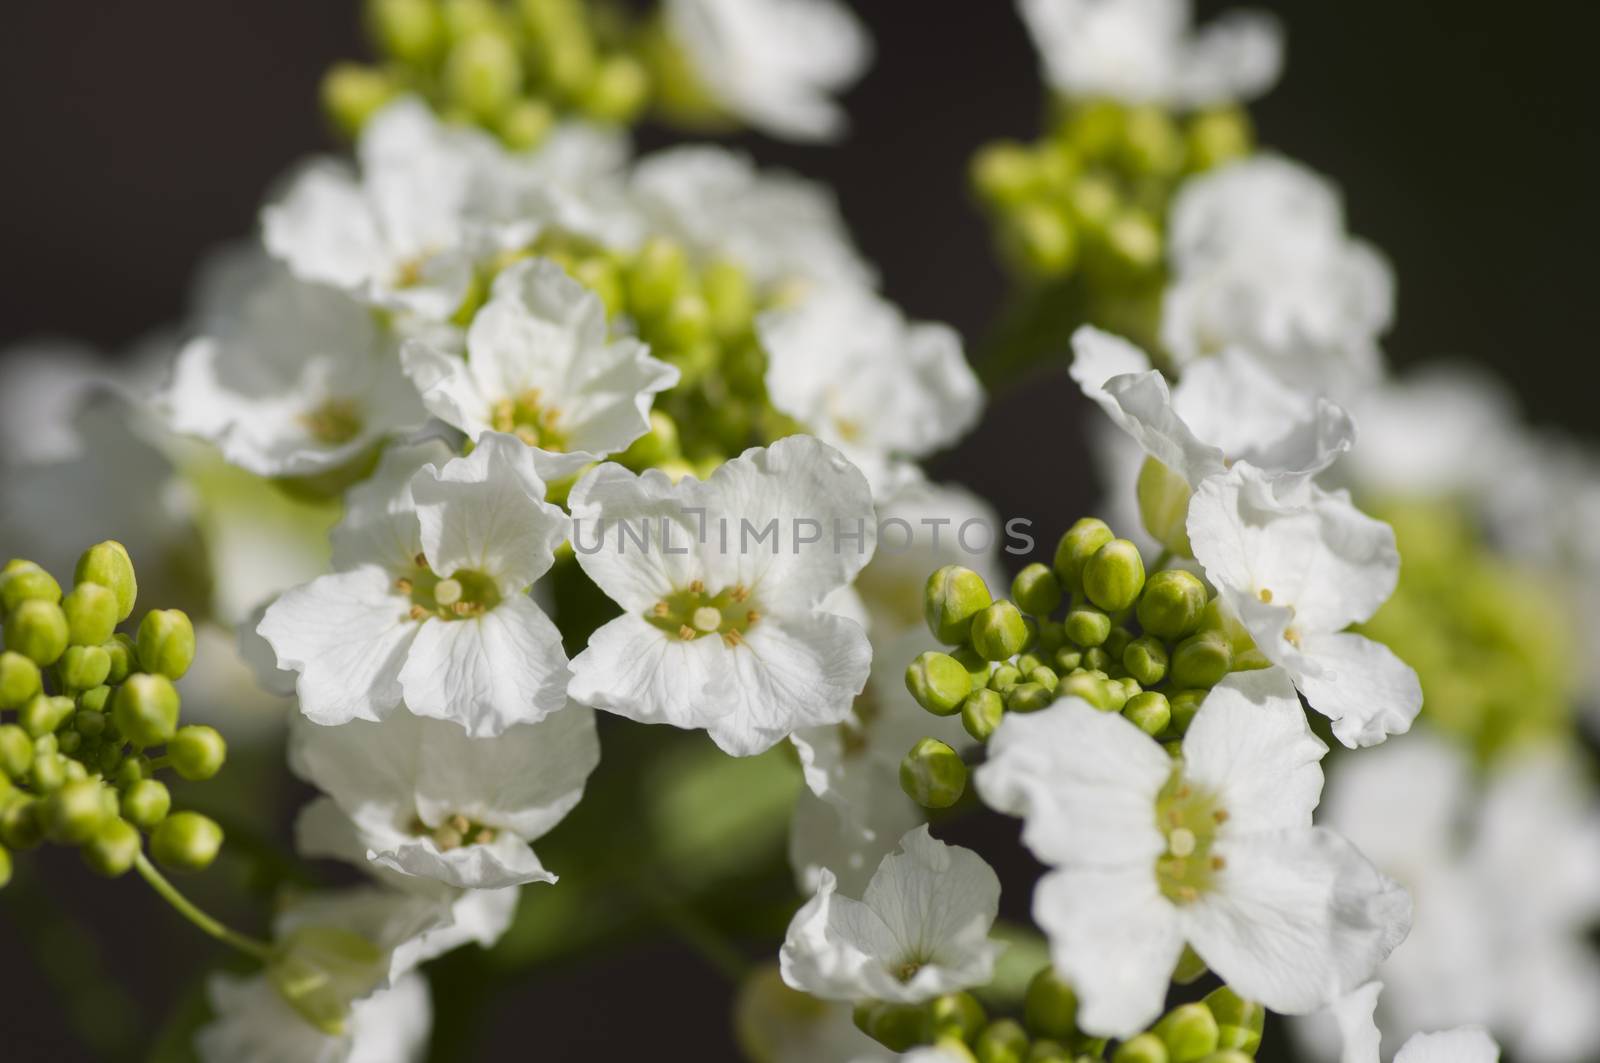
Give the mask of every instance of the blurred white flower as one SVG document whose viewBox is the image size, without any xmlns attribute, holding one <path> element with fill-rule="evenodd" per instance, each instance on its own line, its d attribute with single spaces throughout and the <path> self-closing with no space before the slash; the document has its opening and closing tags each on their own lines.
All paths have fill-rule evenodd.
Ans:
<svg viewBox="0 0 1600 1063">
<path fill-rule="evenodd" d="M 1041 58 L 1046 79 L 1055 91 L 1078 98 L 1111 98 L 1125 103 L 1197 108 L 1248 100 L 1266 92 L 1277 81 L 1282 65 L 1282 31 L 1277 19 L 1263 12 L 1238 10 L 1228 12 L 1202 28 L 1195 29 L 1191 0 L 1019 0 L 1018 7 Z"/>
<path fill-rule="evenodd" d="M 496 277 L 491 300 L 475 315 L 467 336 L 467 358 L 416 339 L 404 348 L 404 369 L 416 384 L 430 412 L 477 440 L 487 431 L 511 433 L 533 448 L 535 465 L 544 480 L 554 482 L 576 474 L 584 466 L 623 449 L 649 430 L 649 411 L 655 395 L 677 384 L 679 370 L 649 356 L 648 346 L 631 337 L 611 337 L 602 300 L 547 258 L 519 262 Z"/>
<path fill-rule="evenodd" d="M 1497 1063 L 1500 1055 L 1499 1045 L 1480 1027 L 1465 1027 L 1437 1033 L 1413 1034 L 1393 1056 L 1393 1063 Z M 1343 1045 L 1340 1063 L 1381 1063 L 1380 1038 L 1374 1015 L 1382 983 L 1372 982 L 1354 991 L 1333 1006 L 1333 1011 L 1340 1029 Z"/>
<path fill-rule="evenodd" d="M 872 555 L 875 533 L 870 491 L 864 477 L 835 450 L 809 436 L 792 436 L 723 463 L 704 483 L 687 477 L 675 484 L 659 469 L 636 475 L 614 464 L 604 464 L 580 480 L 569 496 L 578 561 L 587 574 L 624 612 L 592 635 L 586 649 L 573 660 L 569 695 L 580 702 L 640 721 L 706 729 L 722 750 L 741 756 L 762 752 L 800 728 L 841 723 L 867 678 L 872 653 L 863 627 L 822 607 L 825 598 L 848 585 Z"/>
<path fill-rule="evenodd" d="M 824 999 L 846 1001 L 878 1000 L 913 1003 L 988 982 L 1002 945 L 988 937 L 998 911 L 1000 883 L 992 869 L 973 851 L 934 840 L 923 825 L 903 836 L 899 850 L 883 858 L 859 901 L 838 894 L 832 872 L 822 872 L 816 895 L 801 908 L 790 924 L 779 960 L 787 985 Z"/>
<path fill-rule="evenodd" d="M 782 138 L 805 141 L 835 139 L 845 130 L 847 117 L 832 97 L 859 79 L 872 59 L 872 41 L 849 7 L 834 0 L 666 0 L 666 24 L 706 90 L 720 106 L 760 130 Z"/>
<path fill-rule="evenodd" d="M 432 1010 L 426 979 L 415 973 L 353 1005 L 344 1033 L 330 1036 L 309 1024 L 295 1012 L 263 974 L 244 977 L 218 972 L 207 980 L 206 995 L 215 1017 L 197 1032 L 194 1046 L 203 1063 L 417 1063 L 425 1057 L 432 1023 Z"/>
<path fill-rule="evenodd" d="M 1304 1013 L 1321 1008 L 1371 977 L 1376 966 L 1406 936 L 1411 900 L 1345 839 L 1310 823 L 1323 781 L 1318 762 L 1327 749 L 1311 733 L 1289 680 L 1279 669 L 1232 673 L 1212 690 L 1191 723 L 1178 760 L 1127 720 L 1071 697 L 1032 715 L 1007 715 L 990 741 L 988 762 L 975 774 L 979 793 L 992 808 L 1025 817 L 1023 842 L 1052 868 L 1035 889 L 1034 917 L 1050 938 L 1053 963 L 1080 994 L 1079 1024 L 1090 1033 L 1128 1037 L 1159 1016 L 1185 941 L 1231 988 L 1277 1012 Z"/>
</svg>

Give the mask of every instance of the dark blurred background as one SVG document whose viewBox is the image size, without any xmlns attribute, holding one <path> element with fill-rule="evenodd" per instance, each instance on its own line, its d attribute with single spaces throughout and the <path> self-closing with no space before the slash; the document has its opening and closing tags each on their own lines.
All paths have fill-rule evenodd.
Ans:
<svg viewBox="0 0 1600 1063">
<path fill-rule="evenodd" d="M 1600 324 L 1591 257 L 1599 235 L 1592 37 L 1576 28 L 1571 4 L 1356 0 L 1280 3 L 1290 36 L 1286 78 L 1254 111 L 1264 142 L 1336 178 L 1345 190 L 1352 228 L 1387 252 L 1399 274 L 1399 318 L 1387 348 L 1400 365 L 1451 355 L 1498 369 L 1534 419 L 1588 435 L 1596 431 L 1591 363 Z M 316 109 L 317 80 L 331 61 L 365 55 L 355 0 L 212 0 L 11 2 L 0 18 L 0 348 L 41 336 L 73 336 L 113 353 L 180 314 L 194 262 L 210 247 L 251 231 L 262 192 L 299 155 L 333 146 Z M 1020 24 L 1004 0 L 854 0 L 878 39 L 877 65 L 848 99 L 854 135 L 836 148 L 796 148 L 749 136 L 736 142 L 762 158 L 832 183 L 862 247 L 881 266 L 888 294 L 915 316 L 949 321 L 978 344 L 1008 291 L 965 187 L 966 160 L 977 145 L 1003 135 L 1029 140 L 1037 131 L 1042 97 L 1033 56 Z M 69 852 L 42 861 L 28 891 L 0 893 L 0 1030 L 10 1059 L 95 1058 L 70 1031 L 79 1023 L 108 1024 L 106 1041 L 135 1058 L 216 951 L 132 882 L 92 882 Z M 562 979 L 510 985 L 488 1003 L 480 1044 L 435 1058 L 494 1058 L 519 1049 L 548 1059 L 736 1058 L 723 1024 L 728 986 L 691 951 L 666 943 L 621 955 L 598 956 Z M 1083 403 L 1058 372 L 997 399 L 985 426 L 935 470 L 978 489 L 1006 515 L 1031 516 L 1048 535 L 1088 504 L 1094 490 L 1082 443 Z M 1002 852 L 1009 913 L 1025 914 L 1029 865 L 1014 847 L 1014 827 L 980 818 L 946 836 Z M 69 1005 L 52 981 L 107 977 L 126 991 L 121 1000 L 89 993 Z M 1029 447 L 1045 461 L 1008 462 Z M 646 147 L 670 139 L 647 130 Z"/>
</svg>

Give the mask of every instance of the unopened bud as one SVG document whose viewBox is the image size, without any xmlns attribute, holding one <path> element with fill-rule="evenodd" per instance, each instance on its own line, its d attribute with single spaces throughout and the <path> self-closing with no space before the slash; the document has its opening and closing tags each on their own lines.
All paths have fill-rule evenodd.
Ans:
<svg viewBox="0 0 1600 1063">
<path fill-rule="evenodd" d="M 987 585 L 978 573 L 962 566 L 950 565 L 938 569 L 930 577 L 924 590 L 924 615 L 931 633 L 942 643 L 959 644 L 968 639 L 975 616 L 994 603 Z"/>
<path fill-rule="evenodd" d="M 109 655 L 110 667 L 106 682 L 113 685 L 119 685 L 131 674 L 138 670 L 137 656 L 133 639 L 126 634 L 118 633 L 100 647 Z"/>
<path fill-rule="evenodd" d="M 1112 1063 L 1170 1063 L 1170 1055 L 1162 1039 L 1153 1033 L 1144 1033 L 1120 1044 L 1112 1057 Z"/>
<path fill-rule="evenodd" d="M 142 829 L 152 830 L 167 817 L 171 807 L 171 795 L 165 784 L 155 779 L 141 778 L 128 785 L 120 800 L 120 811 L 122 816 Z"/>
<path fill-rule="evenodd" d="M 955 992 L 936 998 L 927 1005 L 935 1036 L 949 1036 L 963 1042 L 971 1040 L 985 1025 L 987 1017 L 983 1006 L 970 992 Z"/>
<path fill-rule="evenodd" d="M 137 654 L 140 665 L 146 672 L 162 675 L 173 680 L 182 678 L 192 664 L 195 653 L 195 633 L 189 617 L 180 609 L 150 610 L 140 623 L 137 640 Z"/>
<path fill-rule="evenodd" d="M 967 768 L 955 750 L 945 743 L 930 737 L 919 740 L 906 755 L 900 765 L 899 776 L 903 791 L 924 808 L 944 808 L 953 805 L 962 795 L 966 787 Z"/>
<path fill-rule="evenodd" d="M 1165 109 L 1154 105 L 1145 105 L 1128 109 L 1122 133 L 1121 155 L 1128 167 L 1138 174 L 1159 177 L 1169 177 L 1177 173 L 1185 163 L 1186 145 L 1176 123 Z"/>
<path fill-rule="evenodd" d="M 1029 1038 L 1022 1025 L 1011 1019 L 1002 1018 L 990 1022 L 978 1036 L 973 1045 L 974 1053 L 981 1063 L 1025 1063 L 1029 1047 Z"/>
<path fill-rule="evenodd" d="M 1179 734 L 1185 733 L 1189 725 L 1205 700 L 1208 690 L 1189 689 L 1176 692 L 1169 697 L 1172 719 L 1172 727 Z"/>
<path fill-rule="evenodd" d="M 34 743 L 25 730 L 17 724 L 0 724 L 0 775 L 13 780 L 22 778 L 30 768 L 34 755 Z"/>
<path fill-rule="evenodd" d="M 971 690 L 971 676 L 963 665 L 950 655 L 935 651 L 928 651 L 921 654 L 909 665 L 905 674 L 906 685 L 913 697 L 926 711 L 939 716 L 949 716 L 959 711 L 962 702 Z"/>
<path fill-rule="evenodd" d="M 1114 662 L 1112 656 L 1101 646 L 1095 646 L 1082 651 L 1082 667 L 1087 670 L 1098 673 L 1104 677 L 1108 677 Z"/>
<path fill-rule="evenodd" d="M 0 573 L 0 611 L 9 614 L 18 608 L 24 601 L 41 600 L 58 604 L 62 596 L 61 588 L 55 579 L 37 564 L 19 559 L 12 559 Z"/>
<path fill-rule="evenodd" d="M 1020 670 L 1016 666 L 1009 664 L 1001 664 L 995 668 L 989 679 L 988 685 L 989 689 L 1004 694 L 1023 680 Z"/>
<path fill-rule="evenodd" d="M 1059 605 L 1062 599 L 1062 589 L 1058 579 L 1050 567 L 1036 562 L 1027 566 L 1018 573 L 1012 583 L 1012 597 L 1018 607 L 1024 612 L 1040 618 L 1048 617 Z"/>
<path fill-rule="evenodd" d="M 970 177 L 975 191 L 985 202 L 998 207 L 1014 207 L 1020 205 L 1036 192 L 1038 186 L 1039 168 L 1036 155 L 1023 145 L 1008 140 L 985 145 L 972 159 Z"/>
<path fill-rule="evenodd" d="M 928 1009 L 917 1005 L 870 1001 L 856 1005 L 853 1014 L 854 1023 L 865 1035 L 894 1052 L 905 1052 L 918 1045 L 926 1043 L 930 1035 L 930 1018 Z"/>
<path fill-rule="evenodd" d="M 1109 613 L 1126 609 L 1134 604 L 1144 587 L 1145 573 L 1143 562 L 1137 547 L 1128 539 L 1116 539 L 1105 544 L 1086 562 L 1082 571 L 1082 581 L 1085 593 L 1094 604 Z"/>
<path fill-rule="evenodd" d="M 1040 621 L 1036 644 L 1038 651 L 1047 657 L 1053 654 L 1067 642 L 1063 623 L 1054 620 Z"/>
<path fill-rule="evenodd" d="M 1181 639 L 1199 630 L 1206 612 L 1208 596 L 1205 586 L 1193 573 L 1180 569 L 1167 569 L 1155 574 L 1150 578 L 1138 603 L 1137 616 L 1140 624 L 1147 634 L 1170 640 Z"/>
<path fill-rule="evenodd" d="M 102 797 L 103 787 L 98 781 L 85 780 L 66 783 L 52 793 L 43 805 L 42 820 L 47 836 L 57 842 L 76 845 L 88 840 L 98 828 L 107 813 Z"/>
<path fill-rule="evenodd" d="M 399 87 L 393 77 L 382 69 L 353 62 L 337 62 L 327 71 L 321 83 L 320 96 L 324 111 L 339 132 L 354 139 L 374 115 L 397 96 Z"/>
<path fill-rule="evenodd" d="M 8 850 L 4 846 L 0 846 L 0 890 L 8 885 L 12 877 L 13 866 L 11 857 Z"/>
<path fill-rule="evenodd" d="M 969 645 L 962 645 L 952 649 L 949 654 L 968 671 L 973 690 L 984 687 L 988 682 L 996 665 L 984 658 Z"/>
<path fill-rule="evenodd" d="M 625 280 L 630 310 L 636 318 L 649 319 L 663 315 L 683 291 L 688 271 L 687 260 L 682 247 L 664 238 L 653 238 L 641 247 L 627 271 Z"/>
<path fill-rule="evenodd" d="M 1039 277 L 1059 277 L 1068 273 L 1077 263 L 1080 243 L 1077 232 L 1065 210 L 1053 203 L 1034 201 L 1022 203 L 1010 211 L 1003 220 L 1002 237 L 1008 257 L 1022 272 Z"/>
<path fill-rule="evenodd" d="M 1009 601 L 1001 600 L 980 611 L 972 618 L 970 636 L 974 649 L 985 658 L 992 661 L 1006 660 L 1025 649 L 1030 637 L 1030 630 L 1016 606 Z"/>
<path fill-rule="evenodd" d="M 346 929 L 322 926 L 304 926 L 292 931 L 279 942 L 267 967 L 267 977 L 286 1002 L 307 1022 L 331 1037 L 344 1034 L 352 1002 L 368 995 L 386 974 L 386 953 L 371 942 Z M 167 820 L 168 825 L 193 813 L 180 813 Z M 158 830 L 156 838 L 158 844 L 162 831 Z"/>
<path fill-rule="evenodd" d="M 1163 643 L 1151 636 L 1142 636 L 1128 644 L 1121 654 L 1121 663 L 1130 675 L 1146 687 L 1154 686 L 1164 678 L 1169 666 L 1169 656 Z"/>
<path fill-rule="evenodd" d="M 1249 117 L 1242 107 L 1228 107 L 1203 112 L 1193 117 L 1187 131 L 1188 150 L 1192 169 L 1199 171 L 1210 169 L 1248 154 L 1252 147 L 1254 136 Z"/>
<path fill-rule="evenodd" d="M 451 47 L 443 69 L 443 83 L 450 100 L 479 119 L 493 119 L 512 103 L 522 89 L 522 65 L 514 41 L 504 34 L 491 29 L 484 29 L 462 38 Z"/>
<path fill-rule="evenodd" d="M 1105 681 L 1087 672 L 1081 672 L 1063 677 L 1056 691 L 1057 698 L 1072 697 L 1080 698 L 1101 711 L 1108 711 L 1110 707 L 1110 698 Z"/>
<path fill-rule="evenodd" d="M 1163 547 L 1184 558 L 1192 558 L 1193 554 L 1187 531 L 1187 519 L 1192 490 L 1188 482 L 1156 458 L 1149 456 L 1141 466 L 1136 482 L 1136 496 L 1142 524 L 1150 535 Z"/>
<path fill-rule="evenodd" d="M 1083 659 L 1083 651 L 1071 646 L 1065 646 L 1055 652 L 1052 661 L 1052 666 L 1058 675 L 1066 675 L 1081 667 Z"/>
<path fill-rule="evenodd" d="M 87 691 L 102 686 L 110 673 L 111 665 L 110 657 L 100 645 L 72 645 L 63 655 L 58 665 L 58 674 L 64 687 L 70 691 Z"/>
<path fill-rule="evenodd" d="M 45 838 L 39 814 L 41 802 L 32 796 L 14 796 L 0 808 L 0 843 L 12 851 L 24 851 L 37 847 Z"/>
<path fill-rule="evenodd" d="M 581 95 L 580 106 L 591 117 L 601 122 L 624 124 L 629 122 L 636 116 L 647 100 L 649 89 L 649 80 L 643 67 L 630 56 L 620 54 L 607 57 L 598 64 L 588 85 Z"/>
<path fill-rule="evenodd" d="M 223 831 L 214 821 L 198 813 L 186 811 L 170 814 L 152 832 L 151 842 L 154 855 L 163 865 L 178 871 L 199 871 L 209 866 L 216 856 L 223 842 Z"/>
<path fill-rule="evenodd" d="M 122 819 L 110 818 L 101 823 L 90 838 L 82 845 L 81 852 L 85 862 L 94 872 L 107 877 L 118 877 L 130 869 L 141 849 L 141 841 L 138 831 L 130 824 Z"/>
<path fill-rule="evenodd" d="M 123 737 L 141 747 L 161 745 L 171 740 L 176 732 L 180 708 L 179 694 L 167 675 L 140 673 L 132 676 L 119 688 L 114 699 L 113 720 Z"/>
<path fill-rule="evenodd" d="M 69 626 L 65 612 L 59 604 L 40 598 L 32 598 L 23 601 L 5 617 L 5 648 L 25 656 L 41 666 L 51 665 L 59 659 L 69 644 Z"/>
<path fill-rule="evenodd" d="M 20 707 L 41 691 L 42 676 L 38 665 L 30 658 L 20 653 L 6 651 L 0 653 L 0 710 L 15 709 Z"/>
<path fill-rule="evenodd" d="M 226 744 L 222 736 L 212 727 L 201 725 L 193 725 L 180 728 L 167 746 L 167 754 L 174 769 L 180 777 L 190 781 L 201 781 L 213 777 L 222 767 L 226 758 Z"/>
<path fill-rule="evenodd" d="M 1053 567 L 1064 589 L 1070 592 L 1082 589 L 1081 576 L 1086 563 L 1103 546 L 1116 538 L 1107 524 L 1095 518 L 1081 518 L 1060 539 L 1054 556 Z"/>
<path fill-rule="evenodd" d="M 37 739 L 54 733 L 76 709 L 72 698 L 61 696 L 51 696 L 40 693 L 22 707 L 18 721 L 32 738 Z"/>
<path fill-rule="evenodd" d="M 1196 1063 L 1218 1049 L 1218 1025 L 1211 1011 L 1203 1004 L 1195 1003 L 1178 1006 L 1162 1018 L 1152 1030 L 1166 1045 L 1171 1063 Z"/>
<path fill-rule="evenodd" d="M 116 622 L 127 619 L 132 613 L 137 597 L 137 578 L 130 556 L 122 544 L 113 540 L 107 540 L 89 548 L 80 558 L 75 569 L 75 584 L 93 583 L 105 587 L 113 592 L 117 603 Z"/>
<path fill-rule="evenodd" d="M 409 65 L 424 66 L 431 64 L 438 56 L 445 42 L 445 21 L 437 0 L 368 0 L 367 9 L 368 26 L 382 53 Z"/>
<path fill-rule="evenodd" d="M 1123 715 L 1146 733 L 1152 736 L 1160 735 L 1170 725 L 1172 716 L 1170 704 L 1166 696 L 1158 691 L 1144 691 L 1129 698 L 1121 710 Z"/>
<path fill-rule="evenodd" d="M 980 742 L 986 742 L 998 726 L 1003 715 L 1005 706 L 1003 697 L 994 690 L 983 689 L 972 692 L 962 704 L 961 713 L 962 724 L 967 733 Z"/>
<path fill-rule="evenodd" d="M 1052 668 L 1042 665 L 1031 669 L 1026 674 L 1027 681 L 1042 686 L 1048 691 L 1053 692 L 1059 684 L 1059 676 Z"/>
<path fill-rule="evenodd" d="M 1018 683 L 1004 696 L 1005 706 L 1008 711 L 1019 713 L 1029 713 L 1039 711 L 1051 705 L 1055 699 L 1054 693 L 1043 685 L 1032 681 Z"/>
<path fill-rule="evenodd" d="M 1260 1044 L 1264 1030 L 1265 1010 L 1261 1005 L 1244 999 L 1226 985 L 1203 997 L 1203 1002 L 1217 1020 L 1219 1031 L 1219 1049 L 1235 1050 L 1248 1054 L 1254 1053 Z"/>
<path fill-rule="evenodd" d="M 1067 1041 L 1077 1034 L 1076 1021 L 1078 1003 L 1076 995 L 1070 984 L 1056 973 L 1052 966 L 1046 966 L 1038 971 L 1028 985 L 1024 1003 L 1024 1021 L 1029 1031 L 1036 1036 L 1058 1041 Z"/>
<path fill-rule="evenodd" d="M 1232 669 L 1233 655 L 1227 641 L 1216 632 L 1203 632 L 1181 641 L 1172 653 L 1170 671 L 1173 684 L 1187 688 L 1208 688 L 1221 680 Z"/>
<path fill-rule="evenodd" d="M 1064 630 L 1068 639 L 1079 647 L 1087 649 L 1099 646 L 1109 637 L 1112 626 L 1112 622 L 1107 614 L 1093 606 L 1083 605 L 1070 609 L 1064 621 Z"/>
<path fill-rule="evenodd" d="M 1027 1063 L 1073 1063 L 1074 1055 L 1067 1047 L 1056 1041 L 1045 1040 L 1033 1042 L 1027 1057 Z M 1093 1058 L 1085 1056 L 1075 1058 Z"/>
</svg>

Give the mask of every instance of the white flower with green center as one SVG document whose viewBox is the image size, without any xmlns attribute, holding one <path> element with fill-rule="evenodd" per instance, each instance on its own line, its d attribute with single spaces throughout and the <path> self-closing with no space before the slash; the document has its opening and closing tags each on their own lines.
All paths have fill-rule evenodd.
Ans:
<svg viewBox="0 0 1600 1063">
<path fill-rule="evenodd" d="M 637 210 L 653 231 L 681 243 L 701 262 L 728 261 L 742 268 L 757 286 L 856 284 L 869 287 L 876 277 L 852 243 L 833 194 L 826 187 L 783 171 L 759 171 L 748 157 L 716 147 L 696 146 L 662 150 L 639 161 L 629 188 Z"/>
<path fill-rule="evenodd" d="M 432 1023 L 432 1008 L 426 980 L 421 974 L 411 974 L 390 988 L 354 1003 L 342 1033 L 326 1034 L 300 1017 L 263 974 L 248 977 L 219 973 L 208 978 L 205 991 L 214 1017 L 195 1033 L 195 1049 L 202 1063 L 419 1063 L 426 1056 Z"/>
<path fill-rule="evenodd" d="M 933 840 L 924 825 L 904 835 L 898 851 L 884 858 L 859 901 L 838 894 L 833 874 L 823 871 L 816 895 L 801 908 L 790 924 L 779 958 L 784 981 L 791 987 L 827 1000 L 852 1001 L 875 1000 L 914 1003 L 989 982 L 1002 945 L 988 936 L 998 911 L 1000 883 L 992 869 L 974 851 Z"/>
<path fill-rule="evenodd" d="M 1053 870 L 1038 883 L 1033 904 L 1035 919 L 1050 938 L 1053 963 L 1079 994 L 1081 1028 L 1098 1035 L 1129 1037 L 1158 1017 L 1186 942 L 1237 993 L 1282 1013 L 1317 1011 L 1370 978 L 1377 965 L 1403 940 L 1410 923 L 1410 897 L 1339 835 L 1311 826 L 1323 779 L 1318 762 L 1327 748 L 1311 734 L 1293 688 L 1281 669 L 1232 673 L 1213 689 L 1192 721 L 1177 758 L 1121 716 L 1069 697 L 1036 714 L 1007 714 L 989 743 L 989 761 L 976 772 L 977 791 L 992 808 L 1024 817 L 1023 842 Z"/>
<path fill-rule="evenodd" d="M 677 384 L 679 370 L 649 356 L 648 346 L 631 337 L 611 337 L 604 306 L 598 295 L 573 279 L 553 260 L 535 259 L 517 263 L 496 277 L 492 298 L 475 316 L 467 334 L 467 358 L 417 340 L 404 349 L 405 370 L 415 382 L 429 411 L 477 440 L 487 431 L 510 433 L 534 449 L 535 464 L 544 480 L 554 482 L 573 475 L 586 465 L 620 451 L 649 430 L 649 411 L 656 394 Z"/>
<path fill-rule="evenodd" d="M 827 596 L 847 586 L 872 555 L 876 535 L 870 491 L 864 477 L 836 451 L 811 437 L 793 436 L 725 462 L 703 482 L 687 477 L 677 483 L 659 469 L 636 475 L 614 464 L 602 465 L 579 481 L 569 497 L 578 563 L 624 613 L 599 629 L 573 663 L 569 693 L 576 701 L 643 722 L 705 729 L 723 750 L 739 756 L 761 753 L 800 728 L 843 723 L 867 678 L 872 653 L 862 626 L 822 607 Z"/>
<path fill-rule="evenodd" d="M 1263 656 L 1284 669 L 1311 706 L 1332 719 L 1334 736 L 1349 747 L 1370 746 L 1407 731 L 1422 707 L 1422 690 L 1416 673 L 1384 645 L 1345 629 L 1370 618 L 1395 590 L 1400 561 L 1392 528 L 1358 511 L 1344 492 L 1327 492 L 1310 483 L 1286 495 L 1269 475 L 1242 461 L 1226 473 L 1203 482 L 1190 500 L 1187 530 L 1194 554 L 1228 610 L 1236 617 Z"/>
<path fill-rule="evenodd" d="M 1418 1033 L 1409 1038 L 1393 1057 L 1393 1063 L 1497 1063 L 1500 1057 L 1500 1048 L 1486 1031 L 1478 1027 L 1464 1027 L 1436 1033 Z M 1343 1044 L 1340 1063 L 1382 1063 L 1380 1052 L 1381 1035 L 1373 1017 L 1383 983 L 1371 982 L 1357 989 L 1336 1003 L 1332 1009 L 1339 1026 Z"/>
<path fill-rule="evenodd" d="M 427 417 L 412 385 L 400 370 L 399 340 L 369 307 L 339 289 L 300 281 L 279 267 L 263 266 L 257 286 L 236 293 L 237 303 L 207 315 L 206 333 L 186 343 L 177 356 L 170 385 L 160 400 L 172 430 L 214 442 L 228 462 L 263 477 L 300 477 L 336 470 L 359 460 L 385 439 L 422 423 Z"/>
<path fill-rule="evenodd" d="M 443 443 L 390 450 L 373 479 L 350 492 L 346 516 L 334 533 L 334 572 L 286 592 L 269 607 L 257 629 L 275 650 L 279 667 L 296 672 L 301 711 L 316 723 L 335 725 L 357 719 L 378 721 L 398 712 L 452 721 L 477 736 L 499 734 L 515 723 L 533 723 L 566 705 L 567 666 L 559 632 L 527 592 L 551 566 L 555 549 L 567 536 L 569 521 L 559 508 L 544 501 L 545 486 L 534 468 L 532 451 L 514 437 L 492 433 L 482 436 L 470 457 L 449 459 Z"/>
<path fill-rule="evenodd" d="M 1270 155 L 1258 155 L 1191 179 L 1182 186 L 1171 209 L 1168 249 L 1171 278 L 1162 309 L 1162 344 L 1182 363 L 1235 346 L 1261 358 L 1281 377 L 1338 396 L 1350 395 L 1382 373 L 1382 355 L 1377 341 L 1393 320 L 1394 284 L 1389 266 L 1373 247 L 1348 235 L 1337 191 L 1321 177 L 1295 163 Z"/>
<path fill-rule="evenodd" d="M 721 107 L 755 127 L 776 136 L 803 141 L 836 139 L 846 128 L 846 115 L 832 97 L 860 78 L 871 60 L 872 43 L 863 26 L 847 6 L 831 0 L 667 0 L 664 9 L 666 24 L 705 89 Z"/>
<path fill-rule="evenodd" d="M 298 720 L 291 737 L 290 764 L 297 774 L 325 792 L 352 823 L 370 862 L 400 873 L 432 879 L 457 888 L 489 891 L 530 882 L 553 882 L 556 876 L 544 869 L 528 844 L 557 825 L 581 798 L 585 781 L 600 759 L 591 709 L 571 704 L 535 724 L 516 724 L 493 738 L 474 738 L 452 723 L 397 715 L 378 723 L 356 721 L 332 728 Z M 324 851 L 337 843 L 320 829 L 303 838 Z"/>
<path fill-rule="evenodd" d="M 1018 7 L 1040 55 L 1047 81 L 1057 92 L 1082 99 L 1109 98 L 1130 104 L 1154 104 L 1184 108 L 1205 107 L 1251 99 L 1264 93 L 1277 81 L 1282 65 L 1282 31 L 1275 17 L 1256 11 L 1230 11 L 1202 28 L 1195 28 L 1192 0 L 1019 0 Z"/>
<path fill-rule="evenodd" d="M 852 287 L 828 287 L 811 292 L 792 307 L 769 312 L 758 321 L 758 332 L 768 355 L 767 388 L 774 406 L 844 453 L 866 473 L 876 495 L 885 498 L 905 475 L 896 473 L 906 460 L 922 459 L 951 444 L 973 426 L 982 412 L 985 392 L 964 357 L 960 336 L 946 325 L 908 322 L 894 306 L 868 290 Z"/>
</svg>

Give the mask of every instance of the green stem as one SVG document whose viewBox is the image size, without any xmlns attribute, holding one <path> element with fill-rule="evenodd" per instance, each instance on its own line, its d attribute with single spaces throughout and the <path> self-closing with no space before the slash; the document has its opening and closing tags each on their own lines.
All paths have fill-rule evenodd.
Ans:
<svg viewBox="0 0 1600 1063">
<path fill-rule="evenodd" d="M 234 931 L 200 909 L 185 897 L 157 870 L 141 851 L 135 858 L 134 867 L 150 886 L 180 914 L 206 934 L 252 957 L 265 962 L 270 958 L 272 950 L 271 944 Z"/>
<path fill-rule="evenodd" d="M 1174 559 L 1173 550 L 1164 547 L 1157 557 L 1151 568 L 1152 572 L 1162 571 Z"/>
</svg>

